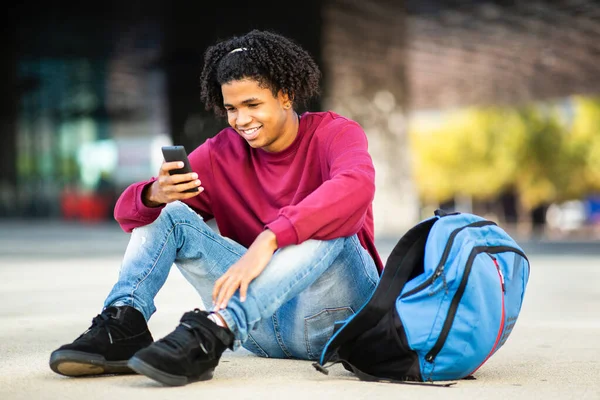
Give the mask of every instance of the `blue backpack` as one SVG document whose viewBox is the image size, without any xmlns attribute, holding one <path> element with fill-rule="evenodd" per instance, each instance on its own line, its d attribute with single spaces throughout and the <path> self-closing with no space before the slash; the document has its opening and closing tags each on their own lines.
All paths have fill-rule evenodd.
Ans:
<svg viewBox="0 0 600 400">
<path fill-rule="evenodd" d="M 506 341 L 514 326 L 520 312 L 529 275 L 529 262 L 523 251 L 510 236 L 493 222 L 472 214 L 462 213 L 449 214 L 437 209 L 435 216 L 420 223 L 406 233 L 391 252 L 380 280 L 372 296 L 358 312 L 346 320 L 337 324 L 321 355 L 320 361 L 312 365 L 318 370 L 327 374 L 326 363 L 340 363 L 362 380 L 374 381 L 417 382 L 447 381 L 471 377 Z"/>
</svg>

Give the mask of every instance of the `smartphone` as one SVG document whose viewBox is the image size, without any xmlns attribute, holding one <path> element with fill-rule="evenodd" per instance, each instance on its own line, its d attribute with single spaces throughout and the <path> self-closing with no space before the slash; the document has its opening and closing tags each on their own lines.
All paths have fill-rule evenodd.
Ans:
<svg viewBox="0 0 600 400">
<path fill-rule="evenodd" d="M 183 174 L 193 172 L 188 158 L 187 153 L 184 147 L 180 145 L 173 146 L 163 146 L 162 149 L 163 156 L 166 162 L 182 161 L 184 164 L 183 168 L 171 170 L 168 172 L 172 175 L 177 174 Z M 191 192 L 197 192 L 200 190 L 196 187 L 183 191 L 186 193 Z"/>
</svg>

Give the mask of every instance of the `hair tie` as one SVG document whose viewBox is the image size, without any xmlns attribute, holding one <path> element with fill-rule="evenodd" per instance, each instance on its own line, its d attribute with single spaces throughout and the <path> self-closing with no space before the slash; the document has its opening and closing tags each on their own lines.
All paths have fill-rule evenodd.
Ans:
<svg viewBox="0 0 600 400">
<path fill-rule="evenodd" d="M 241 48 L 237 48 L 232 50 L 228 53 L 226 54 L 231 54 L 237 52 L 243 51 L 247 51 L 249 49 L 242 47 Z"/>
</svg>

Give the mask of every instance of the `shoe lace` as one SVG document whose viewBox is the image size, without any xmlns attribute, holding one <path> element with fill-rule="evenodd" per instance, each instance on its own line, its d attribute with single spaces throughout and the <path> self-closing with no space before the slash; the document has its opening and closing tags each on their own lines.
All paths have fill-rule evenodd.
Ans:
<svg viewBox="0 0 600 400">
<path fill-rule="evenodd" d="M 98 329 L 105 329 L 108 335 L 110 343 L 113 344 L 113 339 L 110 331 L 109 324 L 110 319 L 118 319 L 114 316 L 109 314 L 99 314 L 92 319 L 92 325 L 84 333 L 80 335 L 78 339 L 81 338 L 93 330 Z"/>
<path fill-rule="evenodd" d="M 175 330 L 165 337 L 159 340 L 159 341 L 173 348 L 177 348 L 184 349 L 184 344 L 189 341 L 189 332 L 192 333 L 199 347 L 207 356 L 212 349 L 207 349 L 206 345 L 210 345 L 210 341 L 206 340 L 206 336 L 207 334 L 202 327 L 197 326 L 193 326 L 182 320 Z"/>
</svg>

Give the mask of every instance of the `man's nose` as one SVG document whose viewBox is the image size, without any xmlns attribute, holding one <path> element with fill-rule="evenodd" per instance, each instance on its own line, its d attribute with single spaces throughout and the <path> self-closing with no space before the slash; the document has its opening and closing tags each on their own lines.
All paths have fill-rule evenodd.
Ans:
<svg viewBox="0 0 600 400">
<path fill-rule="evenodd" d="M 247 111 L 239 110 L 237 116 L 236 123 L 238 126 L 242 126 L 246 125 L 250 123 L 252 119 L 248 112 Z"/>
</svg>

